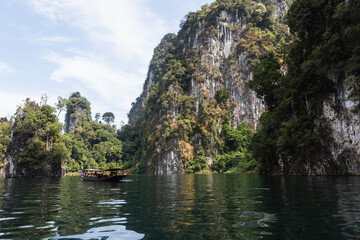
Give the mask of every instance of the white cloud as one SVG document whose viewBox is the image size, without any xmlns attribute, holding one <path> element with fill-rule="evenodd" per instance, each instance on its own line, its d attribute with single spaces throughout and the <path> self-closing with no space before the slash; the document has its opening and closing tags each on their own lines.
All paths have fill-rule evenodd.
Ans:
<svg viewBox="0 0 360 240">
<path fill-rule="evenodd" d="M 50 61 L 56 64 L 57 68 L 51 75 L 51 79 L 58 82 L 69 83 L 74 80 L 78 81 L 83 85 L 97 93 L 108 102 L 114 102 L 121 108 L 125 110 L 128 109 L 135 96 L 140 93 L 139 92 L 141 85 L 139 85 L 139 75 L 125 72 L 120 72 L 109 67 L 110 64 L 107 64 L 99 60 L 94 56 L 89 56 L 77 55 L 73 57 L 65 57 L 55 53 L 51 53 L 44 57 Z"/>
<path fill-rule="evenodd" d="M 49 19 L 54 20 L 55 20 L 61 16 L 61 10 L 60 12 L 61 3 L 60 1 L 46 0 L 30 0 L 30 2 L 34 8 L 35 9 L 40 13 L 46 15 Z"/>
<path fill-rule="evenodd" d="M 46 93 L 47 94 L 48 98 L 47 104 L 54 106 L 57 101 L 57 96 L 53 94 L 50 94 L 45 92 L 37 92 L 39 93 L 32 96 L 27 95 L 29 94 L 21 93 L 17 93 L 5 91 L 0 91 L 0 117 L 7 117 L 8 119 L 15 114 L 17 107 L 22 105 L 27 98 L 29 98 L 39 103 L 40 103 L 42 93 Z"/>
<path fill-rule="evenodd" d="M 154 48 L 166 32 L 165 22 L 151 12 L 150 8 L 147 4 L 147 0 L 84 0 L 29 0 L 35 10 L 52 20 L 66 23 L 81 29 L 91 41 L 103 46 L 103 52 L 107 51 L 115 55 L 120 59 L 125 59 L 147 65 L 151 57 Z"/>
<path fill-rule="evenodd" d="M 0 91 L 0 117 L 5 117 L 9 118 L 10 117 L 15 113 L 17 106 L 21 104 L 24 99 L 26 99 L 26 96 L 19 94 Z"/>
<path fill-rule="evenodd" d="M 59 36 L 56 36 L 52 37 L 43 37 L 36 40 L 42 42 L 55 43 L 67 43 L 74 42 L 75 40 L 75 39 L 68 37 Z"/>
<path fill-rule="evenodd" d="M 107 107 L 108 111 L 117 111 L 123 120 L 126 119 L 126 113 L 130 110 L 131 104 L 139 95 L 146 77 L 146 71 L 154 49 L 162 37 L 167 31 L 164 21 L 151 11 L 148 0 L 32 0 L 28 0 L 33 8 L 39 13 L 51 20 L 54 25 L 64 24 L 69 27 L 77 29 L 78 38 L 85 42 L 77 41 L 73 43 L 73 49 L 62 53 L 60 48 L 52 51 L 44 57 L 56 65 L 56 69 L 51 73 L 50 79 L 68 85 L 74 81 L 81 83 L 84 87 L 97 93 L 103 99 L 97 99 L 92 104 L 96 111 L 101 111 L 106 107 L 100 106 L 100 102 Z M 52 40 L 62 40 L 56 38 Z"/>
<path fill-rule="evenodd" d="M 7 64 L 3 62 L 0 62 L 0 73 L 10 73 L 15 71 L 12 67 Z"/>
</svg>

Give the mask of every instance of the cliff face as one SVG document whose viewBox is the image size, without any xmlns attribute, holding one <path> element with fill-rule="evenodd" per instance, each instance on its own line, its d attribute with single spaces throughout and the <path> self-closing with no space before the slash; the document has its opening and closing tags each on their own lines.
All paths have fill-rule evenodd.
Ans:
<svg viewBox="0 0 360 240">
<path fill-rule="evenodd" d="M 161 65 L 164 63 L 166 54 L 168 53 L 173 46 L 173 44 L 176 40 L 176 34 L 166 34 L 163 38 L 158 46 L 154 50 L 154 54 L 150 63 L 146 80 L 143 87 L 143 91 L 141 94 L 132 105 L 132 107 L 128 115 L 130 124 L 134 125 L 138 122 L 140 117 L 142 117 L 144 109 L 146 105 L 146 101 L 150 93 L 152 85 L 156 83 L 161 80 L 160 72 L 161 70 Z"/>
<path fill-rule="evenodd" d="M 91 120 L 91 114 L 90 103 L 86 98 L 81 96 L 80 92 L 75 92 L 69 97 L 67 105 L 67 110 L 65 118 L 65 131 L 68 133 L 74 130 L 76 126 L 76 124 L 80 119 Z"/>
<path fill-rule="evenodd" d="M 206 39 L 201 39 L 207 29 L 200 27 L 206 23 L 202 22 L 195 32 L 195 37 L 186 43 L 186 39 L 179 40 L 185 45 L 183 52 L 187 51 L 186 47 L 196 50 L 201 51 L 201 56 L 200 65 L 196 72 L 202 77 L 199 79 L 191 78 L 190 95 L 198 99 L 202 99 L 202 92 L 204 91 L 209 99 L 214 99 L 217 90 L 224 89 L 230 89 L 231 93 L 229 101 L 233 106 L 231 114 L 231 125 L 234 129 L 241 123 L 248 123 L 253 129 L 257 129 L 258 120 L 261 114 L 264 110 L 264 106 L 261 99 L 257 99 L 254 92 L 250 90 L 247 84 L 252 75 L 251 71 L 248 64 L 248 54 L 246 49 L 239 50 L 239 42 L 243 39 L 247 26 L 246 18 L 237 11 L 233 14 L 223 9 L 218 16 L 218 21 L 215 27 L 216 34 Z"/>
<path fill-rule="evenodd" d="M 330 158 L 322 160 L 317 167 L 313 167 L 307 171 L 311 174 L 322 175 L 329 173 L 343 175 L 343 174 L 360 175 L 360 123 L 359 115 L 354 113 L 354 108 L 357 103 L 348 99 L 349 92 L 345 90 L 345 86 L 341 86 L 338 90 L 338 94 L 333 94 L 331 98 L 323 102 L 323 114 L 319 117 L 320 121 L 325 122 L 330 128 L 332 142 L 331 140 L 328 144 L 328 148 L 331 154 Z"/>
<path fill-rule="evenodd" d="M 65 166 L 62 164 L 66 157 L 66 150 L 61 138 L 60 131 L 61 126 L 58 122 L 54 111 L 56 109 L 48 105 L 41 106 L 34 102 L 27 99 L 23 107 L 19 107 L 15 115 L 11 130 L 10 142 L 7 148 L 6 155 L 7 163 L 5 169 L 5 173 L 7 178 L 18 177 L 62 177 L 65 173 Z"/>
<path fill-rule="evenodd" d="M 289 172 L 285 171 L 281 172 L 284 174 L 299 175 L 360 175 L 360 120 L 358 115 L 354 113 L 354 107 L 356 103 L 348 99 L 349 92 L 345 90 L 345 86 L 341 86 L 337 90 L 337 92 L 331 95 L 327 100 L 323 101 L 322 112 L 315 121 L 318 126 L 324 126 L 328 128 L 328 138 L 321 143 L 326 147 L 326 152 L 321 152 L 314 158 L 306 159 L 302 167 L 295 168 Z M 280 162 L 280 166 L 283 166 L 281 159 Z"/>
<path fill-rule="evenodd" d="M 25 154 L 26 150 L 28 147 L 28 141 L 32 138 L 28 135 L 25 135 L 18 132 L 13 131 L 10 144 L 8 149 L 7 156 L 7 164 L 4 172 L 6 177 L 9 178 L 37 177 L 60 177 L 65 175 L 66 171 L 66 166 L 63 166 L 61 160 L 56 159 L 53 155 L 44 156 L 40 161 L 33 164 L 21 162 L 20 156 Z"/>
<path fill-rule="evenodd" d="M 198 165 L 211 167 L 224 141 L 223 130 L 224 126 L 228 121 L 231 128 L 236 128 L 241 124 L 245 124 L 254 130 L 258 129 L 260 116 L 266 108 L 263 103 L 248 86 L 248 81 L 252 79 L 252 71 L 257 57 L 268 50 L 275 49 L 282 36 L 286 35 L 286 27 L 282 28 L 283 32 L 276 37 L 271 31 L 268 23 L 277 19 L 279 28 L 281 28 L 284 15 L 289 6 L 285 1 L 274 1 L 269 6 L 255 1 L 248 5 L 235 0 L 229 5 L 223 1 L 218 1 L 210 6 L 204 6 L 202 10 L 196 13 L 190 13 L 184 22 L 177 36 L 172 34 L 165 36 L 155 51 L 144 86 L 143 92 L 134 104 L 129 114 L 129 123 L 137 125 L 142 129 L 141 133 L 146 142 L 143 147 L 142 157 L 146 161 L 147 171 L 159 174 L 184 173 L 194 165 L 194 160 Z"/>
<path fill-rule="evenodd" d="M 290 30 L 297 38 L 290 44 L 284 64 L 287 71 L 279 74 L 281 70 L 275 57 L 268 56 L 261 60 L 262 69 L 254 74 L 254 81 L 257 85 L 257 92 L 263 95 L 269 107 L 267 113 L 262 120 L 263 126 L 256 134 L 254 143 L 255 149 L 254 153 L 258 159 L 262 159 L 263 172 L 273 174 L 298 175 L 360 175 L 360 155 L 359 145 L 360 137 L 359 130 L 360 96 L 359 92 L 360 74 L 359 54 L 360 44 L 359 40 L 360 6 L 359 1 L 312 1 L 312 5 L 305 1 L 294 1 L 288 13 L 288 19 Z M 272 88 L 268 92 L 261 87 L 266 84 Z M 264 66 L 269 66 L 267 71 Z"/>
<path fill-rule="evenodd" d="M 327 128 L 325 135 L 320 137 L 323 150 L 319 150 L 316 155 L 305 159 L 301 165 L 289 167 L 288 162 L 284 157 L 279 154 L 278 164 L 279 168 L 279 172 L 275 172 L 276 174 L 287 175 L 360 175 L 360 120 L 358 115 L 354 113 L 355 102 L 348 99 L 349 92 L 345 90 L 344 85 L 336 90 L 338 91 L 322 102 L 322 112 L 315 120 L 316 126 Z"/>
<path fill-rule="evenodd" d="M 5 177 L 5 168 L 7 161 L 6 156 L 7 148 L 9 144 L 11 139 L 10 138 L 11 129 L 12 125 L 12 121 L 8 121 L 7 118 L 0 118 L 0 178 L 3 177 Z"/>
<path fill-rule="evenodd" d="M 6 177 L 5 170 L 5 168 L 0 168 L 0 178 L 2 178 Z"/>
</svg>

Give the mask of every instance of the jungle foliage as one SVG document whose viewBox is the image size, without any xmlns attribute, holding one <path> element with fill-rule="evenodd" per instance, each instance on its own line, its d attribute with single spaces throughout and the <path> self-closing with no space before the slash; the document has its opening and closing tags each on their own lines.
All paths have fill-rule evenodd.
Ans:
<svg viewBox="0 0 360 240">
<path fill-rule="evenodd" d="M 109 125 L 115 121 L 115 115 L 111 112 L 107 112 L 103 114 L 102 118 L 106 124 L 99 122 L 100 113 L 95 114 L 96 121 L 91 120 L 91 115 L 90 102 L 84 97 L 82 97 L 80 93 L 76 92 L 71 95 L 68 100 L 67 109 L 65 120 L 69 131 L 63 135 L 64 142 L 69 152 L 69 157 L 67 161 L 67 171 L 75 171 L 86 168 L 107 168 L 122 167 L 122 143 L 116 136 L 116 129 L 112 126 Z M 71 124 L 73 125 L 71 130 L 70 128 Z"/>
<path fill-rule="evenodd" d="M 7 161 L 6 156 L 7 150 L 11 140 L 11 133 L 12 121 L 5 118 L 2 118 L 0 121 L 0 168 L 4 167 L 6 165 Z"/>
<path fill-rule="evenodd" d="M 5 123 L 5 131 L 2 132 L 2 136 L 6 135 L 5 140 L 8 151 L 17 152 L 17 166 L 24 169 L 27 169 L 30 175 L 35 174 L 39 176 L 43 175 L 48 176 L 52 175 L 47 171 L 53 171 L 55 167 L 55 172 L 59 172 L 61 168 L 61 165 L 65 163 L 68 157 L 68 152 L 62 138 L 60 133 L 61 125 L 58 121 L 55 108 L 47 104 L 41 105 L 29 99 L 26 99 L 23 105 L 18 108 L 14 116 L 13 125 L 11 122 Z M 12 131 L 12 141 L 10 138 L 10 131 Z"/>
<path fill-rule="evenodd" d="M 262 164 L 262 173 L 272 173 L 278 171 L 278 159 L 280 155 L 284 163 L 285 173 L 299 167 L 305 159 L 316 159 L 316 156 L 326 153 L 326 146 L 330 141 L 327 125 L 315 124 L 316 117 L 322 112 L 322 101 L 332 94 L 337 94 L 345 82 L 350 94 L 350 99 L 358 103 L 354 110 L 359 110 L 360 42 L 360 2 L 355 0 L 343 1 L 309 0 L 296 0 L 292 5 L 288 14 L 288 19 L 291 32 L 295 37 L 294 41 L 288 46 L 284 63 L 281 62 L 277 54 L 269 53 L 261 57 L 254 75 L 254 80 L 249 84 L 265 102 L 267 106 L 267 110 L 261 117 L 262 128 L 255 134 L 251 147 L 254 155 Z"/>
<path fill-rule="evenodd" d="M 108 124 L 103 124 L 96 121 L 91 121 L 90 110 L 90 103 L 77 92 L 73 94 L 67 99 L 59 97 L 58 103 L 56 104 L 58 111 L 62 111 L 67 105 L 66 120 L 71 121 L 74 126 L 70 132 L 62 134 L 62 126 L 59 122 L 56 112 L 56 108 L 49 105 L 41 105 L 29 99 L 25 100 L 24 105 L 19 107 L 10 121 L 2 118 L 0 122 L 0 167 L 4 167 L 7 162 L 7 157 L 10 150 L 14 160 L 17 160 L 17 165 L 40 175 L 53 164 L 59 171 L 62 165 L 67 165 L 67 172 L 76 172 L 81 169 L 86 168 L 103 168 L 122 167 L 122 149 L 123 145 L 117 136 L 116 129 Z M 107 123 L 114 121 L 114 114 L 108 111 L 105 115 Z M 14 153 L 19 152 L 15 157 Z"/>
<path fill-rule="evenodd" d="M 103 124 L 96 121 L 87 121 L 81 120 L 76 124 L 76 128 L 71 132 L 64 135 L 64 141 L 69 151 L 70 155 L 67 164 L 67 170 L 71 172 L 81 169 L 92 168 L 102 168 L 104 169 L 109 168 L 122 167 L 122 143 L 116 136 L 114 128 L 107 124 Z"/>
</svg>

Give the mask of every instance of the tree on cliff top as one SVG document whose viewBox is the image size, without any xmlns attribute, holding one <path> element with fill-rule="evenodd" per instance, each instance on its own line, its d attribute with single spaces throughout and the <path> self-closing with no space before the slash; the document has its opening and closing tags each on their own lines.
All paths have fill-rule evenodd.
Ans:
<svg viewBox="0 0 360 240">
<path fill-rule="evenodd" d="M 95 120 L 98 121 L 99 121 L 101 117 L 100 113 L 96 113 L 95 116 Z"/>
<path fill-rule="evenodd" d="M 109 124 L 114 122 L 115 121 L 115 117 L 113 113 L 111 112 L 107 112 L 103 114 L 102 118 L 105 123 L 109 125 Z"/>
</svg>

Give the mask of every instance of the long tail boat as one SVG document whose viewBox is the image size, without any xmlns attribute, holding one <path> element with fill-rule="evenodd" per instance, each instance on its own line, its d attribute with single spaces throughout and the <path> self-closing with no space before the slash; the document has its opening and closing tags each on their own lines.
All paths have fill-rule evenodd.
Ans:
<svg viewBox="0 0 360 240">
<path fill-rule="evenodd" d="M 111 182 L 115 182 L 120 180 L 127 176 L 131 175 L 130 171 L 122 169 L 123 168 L 112 168 L 110 169 L 104 169 L 106 170 L 100 169 L 85 169 L 81 171 L 80 170 L 80 175 L 84 182 L 85 181 L 97 181 L 102 182 L 100 181 Z"/>
</svg>

